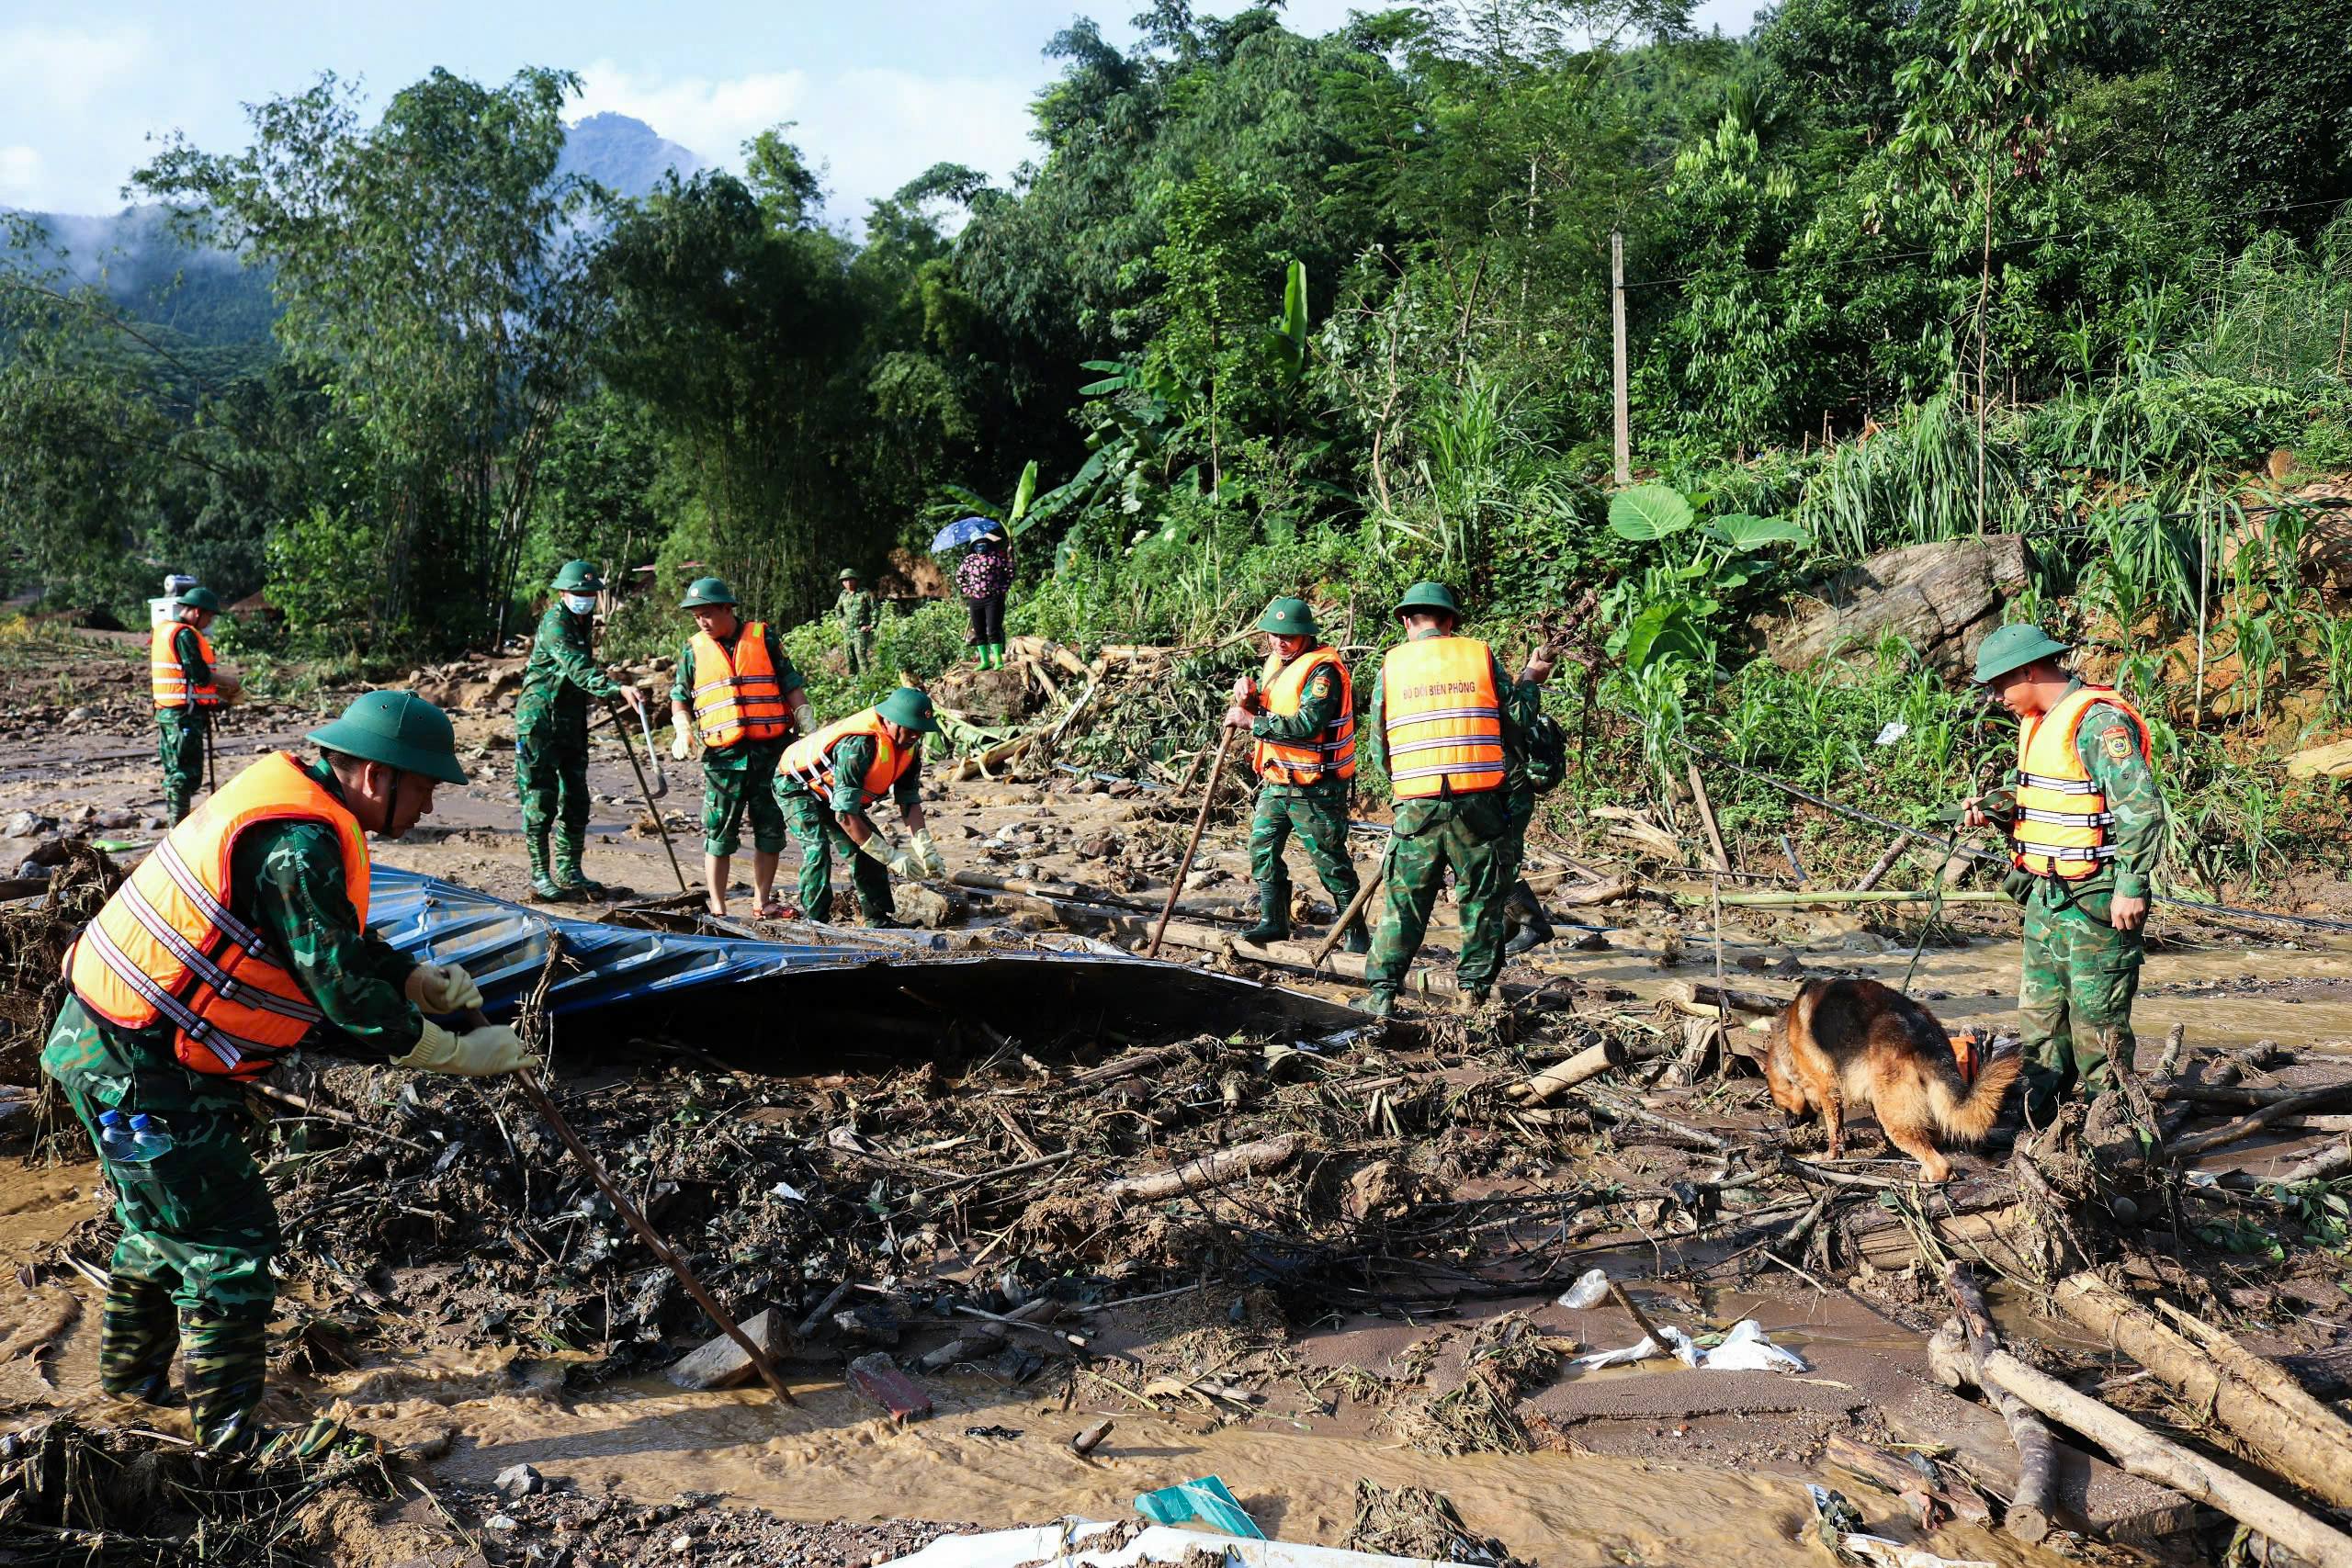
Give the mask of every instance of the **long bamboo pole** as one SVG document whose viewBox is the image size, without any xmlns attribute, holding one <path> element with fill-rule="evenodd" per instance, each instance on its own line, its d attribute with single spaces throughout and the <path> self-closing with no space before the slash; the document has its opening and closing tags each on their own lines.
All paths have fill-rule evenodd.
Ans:
<svg viewBox="0 0 2352 1568">
<path fill-rule="evenodd" d="M 1225 763 L 1238 728 L 1229 726 L 1224 728 L 1209 774 L 1201 807 L 1183 856 L 1170 884 L 1167 902 L 1160 914 L 1145 956 L 1156 959 L 1169 922 L 1196 854 L 1211 810 L 1214 805 Z"/>
</svg>

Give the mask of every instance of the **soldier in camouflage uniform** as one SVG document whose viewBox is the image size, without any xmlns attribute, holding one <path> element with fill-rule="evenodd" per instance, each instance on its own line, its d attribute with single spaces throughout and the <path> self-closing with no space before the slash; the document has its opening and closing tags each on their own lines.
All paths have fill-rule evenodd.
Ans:
<svg viewBox="0 0 2352 1568">
<path fill-rule="evenodd" d="M 1259 887 L 1261 918 L 1242 937 L 1259 944 L 1291 935 L 1291 880 L 1283 854 L 1295 829 L 1339 914 L 1353 901 L 1362 883 L 1348 850 L 1350 807 L 1356 768 L 1352 687 L 1348 671 L 1335 652 L 1320 644 L 1313 614 L 1303 599 L 1274 599 L 1258 624 L 1267 641 L 1267 682 L 1263 694 L 1245 678 L 1225 718 L 1227 727 L 1248 729 L 1256 743 L 1252 761 L 1261 779 L 1249 840 L 1252 872 Z M 1346 952 L 1362 953 L 1370 947 L 1361 914 L 1343 938 Z"/>
<path fill-rule="evenodd" d="M 218 597 L 206 588 L 194 585 L 180 594 L 173 606 L 171 620 L 154 630 L 151 658 L 151 680 L 156 709 L 166 821 L 173 826 L 183 820 L 204 784 L 211 711 L 237 696 L 237 678 L 216 670 L 205 635 L 221 608 Z"/>
<path fill-rule="evenodd" d="M 844 568 L 839 574 L 842 589 L 833 609 L 843 631 L 845 654 L 849 673 L 854 677 L 876 668 L 879 610 L 875 595 L 860 586 L 859 576 L 854 569 Z"/>
<path fill-rule="evenodd" d="M 248 1147 L 244 1079 L 267 1069 L 278 1047 L 229 1048 L 219 1034 L 193 1040 L 174 1009 L 210 1030 L 243 1028 L 216 991 L 140 932 L 154 920 L 226 964 L 232 942 L 198 903 L 172 899 L 175 878 L 200 879 L 236 922 L 258 936 L 257 957 L 317 1011 L 314 1043 L 360 1059 L 470 1076 L 501 1073 L 530 1064 L 512 1030 L 489 1025 L 458 1035 L 424 1017 L 481 1006 L 481 991 L 458 965 L 419 964 L 365 931 L 345 863 L 364 831 L 395 839 L 429 809 L 435 782 L 463 783 L 447 718 L 411 693 L 378 692 L 360 696 L 343 717 L 310 734 L 326 756 L 307 767 L 283 753 L 259 760 L 197 812 L 127 881 L 83 934 L 68 964 L 73 986 L 47 1041 L 41 1063 L 99 1147 L 124 1234 L 114 1253 L 101 1325 L 98 1375 L 107 1393 L 158 1404 L 169 1394 L 171 1359 L 184 1346 L 186 1394 L 198 1440 L 210 1450 L 237 1450 L 255 1441 L 280 1229 L 269 1191 Z M 134 1159 L 100 1119 L 115 1111 L 166 1122 L 170 1146 Z M 228 818 L 292 798 L 291 814 L 262 818 L 226 839 Z M 122 966 L 164 998 L 119 1021 L 119 1010 L 143 999 Z M 294 1021 L 282 1038 L 300 1042 L 304 1024 Z"/>
<path fill-rule="evenodd" d="M 585 875 L 582 859 L 592 806 L 587 781 L 590 700 L 619 696 L 642 712 L 644 694 L 608 677 L 594 662 L 593 653 L 594 612 L 604 583 L 593 564 L 577 559 L 566 562 L 551 585 L 556 594 L 537 626 L 516 711 L 516 789 L 522 809 L 533 897 L 540 900 L 605 897 L 607 888 Z"/>
<path fill-rule="evenodd" d="M 901 685 L 873 708 L 838 721 L 787 746 L 775 774 L 775 795 L 802 853 L 797 892 L 807 919 L 830 920 L 831 859 L 839 853 L 850 868 L 857 907 L 867 927 L 888 929 L 897 925 L 889 877 L 944 877 L 946 868 L 928 830 L 922 802 L 922 736 L 939 732 L 929 696 L 921 690 Z M 872 819 L 870 809 L 887 794 L 910 832 L 911 852 L 896 848 Z"/>
<path fill-rule="evenodd" d="M 1526 729 L 1540 708 L 1540 686 L 1554 668 L 1543 651 L 1532 655 L 1517 682 L 1509 681 L 1487 644 L 1453 636 L 1459 609 L 1445 585 L 1425 581 L 1411 588 L 1397 605 L 1408 640 L 1390 650 L 1375 685 L 1368 728 L 1397 799 L 1384 872 L 1383 911 L 1366 965 L 1370 994 L 1361 1005 L 1374 1015 L 1391 1014 L 1449 867 L 1453 873 L 1463 938 L 1456 975 L 1463 997 L 1473 1003 L 1486 999 L 1502 965 L 1503 905 L 1516 870 L 1511 783 L 1525 780 Z"/>
<path fill-rule="evenodd" d="M 2095 1096 L 2111 1087 L 2115 1062 L 2129 1071 L 2137 1046 L 2130 1018 L 2144 953 L 2144 926 L 2154 870 L 2164 846 L 2165 815 L 2145 722 L 2120 694 L 2070 675 L 2060 661 L 2067 648 L 2031 626 L 2010 625 L 1989 634 L 1979 651 L 1976 676 L 2022 724 L 2013 824 L 2014 881 L 2026 883 L 2020 990 L 2027 1117 L 2037 1127 L 2050 1122 L 2061 1101 L 2079 1087 Z M 1965 803 L 1970 826 L 1987 824 L 1979 799 Z"/>
<path fill-rule="evenodd" d="M 675 732 L 671 754 L 684 761 L 698 737 L 703 741 L 706 908 L 724 917 L 730 860 L 740 848 L 741 829 L 748 818 L 753 840 L 753 887 L 760 918 L 782 918 L 787 912 L 773 894 L 776 870 L 786 835 L 785 816 L 775 795 L 775 766 L 791 736 L 813 728 L 803 679 L 767 624 L 742 620 L 730 587 L 716 577 L 694 581 L 680 604 L 696 621 L 697 633 L 682 646 L 671 694 Z M 719 733 L 738 734 L 747 721 L 777 733 L 714 741 L 707 724 L 719 724 Z M 732 660 L 743 669 L 698 669 L 696 645 L 707 647 L 713 662 Z M 739 706 L 748 679 L 756 679 L 761 689 L 749 712 Z M 758 628 L 757 652 L 746 642 L 747 630 Z M 763 663 L 765 671 L 744 675 L 756 663 Z"/>
</svg>

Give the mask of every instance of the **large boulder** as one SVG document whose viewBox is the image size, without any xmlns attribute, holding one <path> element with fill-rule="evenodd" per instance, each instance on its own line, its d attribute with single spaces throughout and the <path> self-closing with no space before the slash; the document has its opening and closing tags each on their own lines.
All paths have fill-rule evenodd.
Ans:
<svg viewBox="0 0 2352 1568">
<path fill-rule="evenodd" d="M 2026 541 L 2019 536 L 1999 535 L 1903 547 L 1875 555 L 1820 585 L 1813 604 L 1792 601 L 1787 618 L 1764 627 L 1770 657 L 1784 668 L 1798 669 L 1853 644 L 1867 649 L 1890 631 L 1903 637 L 1930 664 L 1955 678 L 1970 675 L 1978 643 L 2004 620 L 2007 604 L 2027 585 Z"/>
</svg>

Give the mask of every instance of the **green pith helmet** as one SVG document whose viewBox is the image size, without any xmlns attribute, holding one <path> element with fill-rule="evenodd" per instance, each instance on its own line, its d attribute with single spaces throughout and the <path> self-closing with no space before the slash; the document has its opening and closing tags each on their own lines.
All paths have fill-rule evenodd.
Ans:
<svg viewBox="0 0 2352 1568">
<path fill-rule="evenodd" d="M 862 580 L 863 574 L 854 568 L 844 567 L 837 575 L 839 581 L 844 581 Z"/>
<path fill-rule="evenodd" d="M 595 593 L 603 592 L 605 586 L 594 565 L 583 559 L 572 559 L 564 563 L 551 585 L 554 590 L 567 592 Z"/>
<path fill-rule="evenodd" d="M 679 607 L 684 609 L 718 605 L 734 605 L 739 602 L 724 580 L 717 577 L 706 577 L 695 581 L 689 587 Z"/>
<path fill-rule="evenodd" d="M 223 608 L 218 596 L 209 589 L 201 586 L 192 586 L 176 596 L 176 607 L 218 613 Z"/>
<path fill-rule="evenodd" d="M 2002 626 L 1985 637 L 1978 651 L 1973 678 L 1976 682 L 1985 683 L 2046 658 L 2064 655 L 2070 647 L 2049 637 L 2040 626 L 2029 624 L 2014 623 Z"/>
<path fill-rule="evenodd" d="M 1395 608 L 1396 614 L 1416 609 L 1442 612 L 1459 620 L 1462 614 L 1447 585 L 1433 581 L 1424 581 L 1412 585 L 1400 599 Z"/>
<path fill-rule="evenodd" d="M 1312 638 L 1318 634 L 1312 610 L 1304 600 L 1296 597 L 1279 597 L 1271 603 L 1257 625 L 1258 630 L 1285 637 L 1299 636 Z"/>
<path fill-rule="evenodd" d="M 468 780 L 457 758 L 453 726 L 439 707 L 408 691 L 378 691 L 360 694 L 336 720 L 309 733 L 308 739 L 324 749 L 458 785 Z"/>
<path fill-rule="evenodd" d="M 901 686 L 889 694 L 876 708 L 882 718 L 911 730 L 926 733 L 937 733 L 938 726 L 933 716 L 932 701 L 926 693 L 914 687 Z"/>
</svg>

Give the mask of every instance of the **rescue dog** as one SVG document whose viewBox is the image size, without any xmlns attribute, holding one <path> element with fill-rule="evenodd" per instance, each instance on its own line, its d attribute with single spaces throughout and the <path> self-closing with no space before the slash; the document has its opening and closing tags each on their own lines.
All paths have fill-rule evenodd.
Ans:
<svg viewBox="0 0 2352 1568">
<path fill-rule="evenodd" d="M 1880 983 L 1866 979 L 1808 980 L 1771 1026 L 1765 1074 L 1774 1102 L 1794 1121 L 1817 1110 L 1827 1132 L 1830 1157 L 1842 1156 L 1845 1111 L 1849 1106 L 1871 1111 L 1892 1144 L 1917 1160 L 1925 1179 L 1935 1183 L 1949 1179 L 1951 1167 L 1939 1151 L 1939 1141 L 1975 1143 L 1991 1132 L 2007 1092 L 2023 1069 L 2022 1053 L 2008 1050 L 1986 1061 L 1972 1085 L 1964 1077 L 1950 1035 L 1925 1006 Z"/>
</svg>

